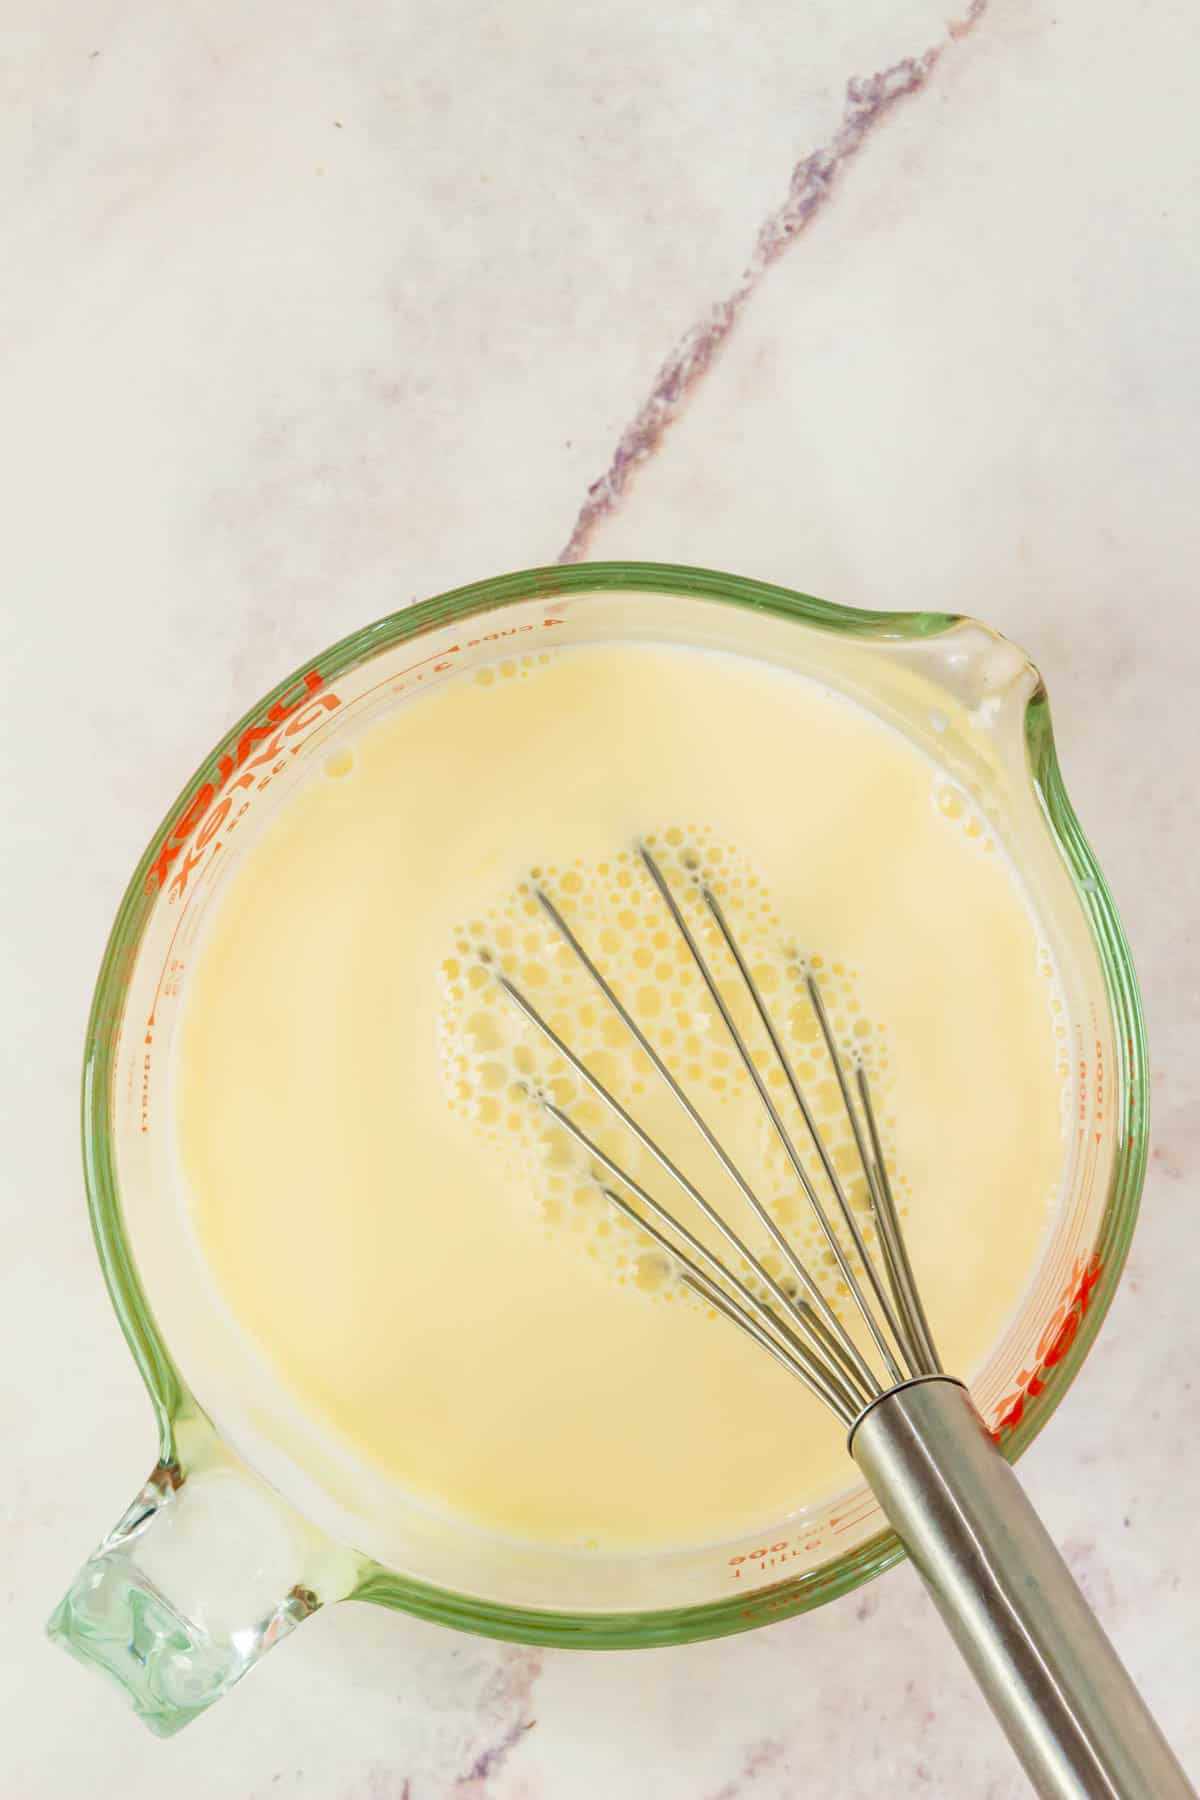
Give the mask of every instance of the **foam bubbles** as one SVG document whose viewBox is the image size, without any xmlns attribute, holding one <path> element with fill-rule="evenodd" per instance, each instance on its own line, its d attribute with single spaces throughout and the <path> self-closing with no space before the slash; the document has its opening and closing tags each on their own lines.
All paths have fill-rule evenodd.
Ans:
<svg viewBox="0 0 1200 1800">
<path fill-rule="evenodd" d="M 506 658 L 498 663 L 488 664 L 475 670 L 474 681 L 478 686 L 489 687 L 502 682 L 526 679 L 540 667 L 547 665 L 551 660 L 550 654 L 544 652 Z"/>
<path fill-rule="evenodd" d="M 966 838 L 977 842 L 979 848 L 986 853 L 994 853 L 996 848 L 995 839 L 988 833 L 986 820 L 974 804 L 969 794 L 948 778 L 940 777 L 935 781 L 933 791 L 935 804 L 944 818 L 959 827 Z"/>
<path fill-rule="evenodd" d="M 441 1047 L 448 1105 L 516 1173 L 541 1230 L 575 1239 L 606 1275 L 653 1301 L 707 1305 L 678 1281 L 677 1267 L 603 1196 L 605 1183 L 633 1198 L 605 1162 L 606 1157 L 716 1248 L 713 1228 L 589 1085 L 588 1074 L 608 1090 L 756 1250 L 771 1258 L 770 1239 L 676 1102 L 648 1057 L 538 904 L 539 889 L 551 899 L 657 1053 L 833 1299 L 842 1285 L 829 1272 L 833 1262 L 793 1168 L 695 962 L 634 849 L 598 861 L 535 869 L 500 905 L 460 927 L 442 964 Z M 740 851 L 702 827 L 669 824 L 647 838 L 769 1093 L 784 1117 L 827 1211 L 837 1210 L 833 1191 L 814 1154 L 785 1077 L 703 896 L 706 887 L 718 900 L 772 1017 L 849 1202 L 866 1223 L 870 1202 L 846 1114 L 805 982 L 814 972 L 844 1064 L 864 1066 L 883 1122 L 888 1089 L 886 1035 L 863 1011 L 856 972 L 826 946 L 805 946 L 787 934 L 765 887 Z M 497 977 L 511 981 L 585 1067 L 584 1075 L 521 1013 Z M 581 1145 L 546 1108 L 558 1108 L 589 1142 Z M 908 1187 L 896 1174 L 897 1202 L 904 1207 Z"/>
</svg>

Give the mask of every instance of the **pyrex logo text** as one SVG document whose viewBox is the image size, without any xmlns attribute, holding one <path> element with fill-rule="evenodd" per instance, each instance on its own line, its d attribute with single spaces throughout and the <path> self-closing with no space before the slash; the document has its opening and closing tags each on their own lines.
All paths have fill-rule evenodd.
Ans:
<svg viewBox="0 0 1200 1800">
<path fill-rule="evenodd" d="M 324 678 L 316 667 L 302 675 L 300 688 L 271 704 L 262 722 L 249 726 L 239 737 L 235 751 L 220 756 L 214 775 L 196 790 L 166 835 L 145 879 L 145 893 L 151 894 L 167 885 L 168 873 L 181 854 L 184 860 L 171 879 L 172 891 L 182 893 L 203 852 L 225 823 L 239 789 L 256 787 L 260 778 L 257 772 L 286 754 L 296 754 L 301 745 L 285 741 L 298 737 L 341 705 L 335 694 L 323 692 Z"/>
</svg>

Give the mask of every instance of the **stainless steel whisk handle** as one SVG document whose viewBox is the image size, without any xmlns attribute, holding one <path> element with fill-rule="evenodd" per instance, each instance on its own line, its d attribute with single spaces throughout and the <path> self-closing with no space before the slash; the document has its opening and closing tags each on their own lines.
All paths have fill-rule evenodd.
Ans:
<svg viewBox="0 0 1200 1800">
<path fill-rule="evenodd" d="M 963 1386 L 945 1377 L 929 1377 L 895 1388 L 867 1409 L 851 1431 L 850 1449 L 926 1586 L 1038 1794 L 1046 1800 L 1197 1800 L 1192 1787 L 1017 1479 L 988 1433 Z"/>
<path fill-rule="evenodd" d="M 826 1145 L 761 987 L 713 887 L 704 877 L 682 905 L 655 853 L 641 842 L 637 853 L 759 1099 L 825 1243 L 827 1257 L 884 1370 L 883 1380 L 810 1268 L 549 895 L 538 885 L 532 897 L 711 1152 L 776 1254 L 773 1269 L 501 969 L 494 977 L 528 1022 L 715 1234 L 711 1242 L 695 1232 L 553 1099 L 535 1094 L 544 1111 L 586 1154 L 603 1195 L 672 1260 L 683 1284 L 777 1360 L 849 1428 L 852 1455 L 880 1501 L 1043 1800 L 1197 1800 L 1189 1783 L 961 1384 L 945 1378 L 908 1254 L 864 1065 L 847 1072 L 816 976 L 809 969 L 803 980 L 844 1106 L 876 1242 L 874 1253 L 836 1159 Z M 693 926 L 722 942 L 778 1066 L 767 1075 Z M 845 1232 L 844 1243 L 777 1103 L 776 1093 L 791 1095 Z M 717 1235 L 733 1263 L 718 1255 Z"/>
</svg>

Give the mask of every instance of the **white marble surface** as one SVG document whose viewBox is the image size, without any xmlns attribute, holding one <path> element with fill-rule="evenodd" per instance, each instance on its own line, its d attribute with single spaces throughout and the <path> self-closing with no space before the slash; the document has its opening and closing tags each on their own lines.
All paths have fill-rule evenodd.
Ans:
<svg viewBox="0 0 1200 1800">
<path fill-rule="evenodd" d="M 224 1 L 14 0 L 5 17 L 0 531 L 5 619 L 4 1201 L 0 1202 L 0 1503 L 0 1789 L 20 1800 L 109 1795 L 333 1800 L 1016 1799 L 1022 1781 L 907 1569 L 824 1612 L 721 1644 L 599 1657 L 512 1650 L 354 1606 L 317 1616 L 207 1719 L 162 1745 L 39 1635 L 47 1608 L 141 1480 L 153 1452 L 149 1410 L 105 1299 L 86 1228 L 76 1141 L 78 1056 L 89 991 L 115 902 L 153 824 L 216 734 L 288 666 L 367 618 L 457 582 L 577 551 L 724 565 L 853 603 L 972 609 L 1026 644 L 1049 679 L 1068 779 L 1122 904 L 1144 981 L 1155 1063 L 1155 1153 L 1129 1274 L 1094 1358 L 1024 1469 L 1037 1501 L 1189 1766 L 1199 1778 L 1200 1330 L 1192 1283 L 1200 1252 L 1200 946 L 1196 844 L 1200 397 L 1195 22 L 1186 0 L 987 0 L 956 20 L 939 0 L 484 5 L 463 0 Z"/>
</svg>

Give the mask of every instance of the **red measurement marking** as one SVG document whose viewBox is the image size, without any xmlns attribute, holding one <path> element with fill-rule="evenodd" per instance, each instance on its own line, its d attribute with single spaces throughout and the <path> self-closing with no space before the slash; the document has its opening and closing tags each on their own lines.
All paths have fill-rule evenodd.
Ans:
<svg viewBox="0 0 1200 1800">
<path fill-rule="evenodd" d="M 863 1493 L 842 1513 L 831 1513 L 828 1523 L 831 1527 L 854 1521 L 860 1513 L 869 1512 L 874 1504 L 873 1496 L 868 1493 Z"/>
<path fill-rule="evenodd" d="M 177 939 L 191 914 L 193 934 L 201 911 L 190 904 L 210 874 L 225 840 L 217 834 L 232 832 L 248 810 L 255 794 L 263 792 L 331 722 L 336 711 L 341 718 L 387 688 L 397 692 L 414 672 L 417 680 L 449 670 L 464 646 L 456 643 L 405 666 L 345 703 L 324 687 L 324 677 L 315 666 L 300 678 L 303 689 L 271 704 L 261 721 L 242 731 L 233 754 L 222 753 L 212 774 L 193 793 L 164 840 L 144 883 L 147 895 L 163 888 L 173 864 L 168 899 L 182 902 L 157 981 L 146 1025 L 141 1073 L 141 1131 L 148 1132 L 153 1037 L 160 1002 L 176 996 L 182 963 L 174 955 Z M 508 628 L 468 641 L 467 648 L 562 624 L 562 618 L 548 616 L 539 622 Z M 192 877 L 203 864 L 203 870 L 190 894 Z M 250 790 L 234 809 L 239 790 Z M 285 741 L 304 732 L 299 744 Z"/>
<path fill-rule="evenodd" d="M 466 647 L 472 648 L 529 632 L 552 627 L 562 624 L 563 619 L 555 617 L 545 617 L 539 622 L 530 622 L 520 626 L 515 626 L 484 634 L 477 638 L 467 640 Z"/>
<path fill-rule="evenodd" d="M 734 1554 L 726 1560 L 732 1579 L 736 1581 L 748 1576 L 753 1580 L 768 1571 L 785 1565 L 821 1548 L 822 1543 L 821 1528 L 817 1527 L 801 1542 L 791 1539 L 780 1540 L 772 1544 L 759 1546 L 748 1552 Z"/>
<path fill-rule="evenodd" d="M 362 708 L 367 702 L 389 690 L 393 692 L 403 691 L 406 677 L 432 663 L 434 667 L 429 673 L 438 674 L 452 667 L 451 658 L 460 654 L 461 646 L 453 645 L 418 662 L 407 666 L 405 670 L 391 673 L 384 679 L 346 701 L 341 702 L 337 721 L 340 725 L 352 713 Z M 292 755 L 311 746 L 334 721 L 332 713 L 319 720 L 302 744 L 290 749 Z M 259 788 L 267 785 L 264 781 Z M 423 678 L 419 673 L 417 679 Z"/>
<path fill-rule="evenodd" d="M 1084 1210 L 1078 1207 L 1067 1220 L 1057 1242 L 1055 1255 L 1050 1260 L 1045 1279 L 1040 1286 L 1037 1305 L 1029 1309 L 1029 1315 L 1036 1319 L 1060 1313 L 1079 1278 L 1078 1247 L 1083 1228 Z M 1081 1191 L 1086 1194 L 1088 1187 L 1085 1177 L 1080 1175 Z M 1005 1385 L 1010 1388 L 1014 1385 L 1010 1380 Z"/>
<path fill-rule="evenodd" d="M 386 678 L 355 695 L 343 705 L 342 718 L 359 709 L 368 701 L 387 690 L 396 693 L 404 692 L 408 679 L 415 674 L 417 680 L 424 679 L 424 671 L 434 664 L 429 673 L 435 675 L 448 671 L 452 666 L 452 661 L 465 650 L 505 638 L 561 625 L 565 621 L 558 617 L 546 617 L 541 620 L 451 645 L 390 673 Z M 310 744 L 332 722 L 331 718 L 323 719 L 305 741 Z"/>
<path fill-rule="evenodd" d="M 1076 1192 L 1072 1208 L 1055 1239 L 1024 1313 L 1036 1318 L 1050 1303 L 1051 1296 L 1059 1294 L 1067 1273 L 1078 1254 L 1094 1178 L 1094 1162 L 1103 1134 L 1089 1132 L 1088 1082 L 1089 1068 L 1083 1052 L 1082 1027 L 1076 1027 L 1078 1082 L 1078 1131 L 1075 1160 L 1070 1174 L 1075 1178 Z M 1098 1036 L 1094 1039 L 1098 1061 L 1097 1084 L 1102 1084 L 1103 1046 Z M 1095 1012 L 1092 1008 L 1092 1025 L 1096 1031 Z"/>
<path fill-rule="evenodd" d="M 152 1030 L 156 1022 L 156 1013 L 174 948 L 186 915 L 186 908 L 177 918 L 158 979 L 152 1000 L 151 1008 L 146 1021 L 148 1030 Z"/>
<path fill-rule="evenodd" d="M 758 1547 L 748 1552 L 733 1555 L 728 1559 L 731 1566 L 739 1565 L 749 1561 L 758 1561 L 772 1554 L 787 1550 L 790 1545 L 787 1539 L 771 1545 Z"/>
<path fill-rule="evenodd" d="M 179 910 L 161 967 L 146 1025 L 143 1043 L 145 1051 L 141 1073 L 141 1108 L 140 1129 L 142 1134 L 148 1133 L 153 1070 L 153 1047 L 159 1009 L 164 1001 L 178 997 L 181 973 L 187 965 L 184 953 L 195 938 L 208 901 L 215 890 L 214 873 L 222 843 L 219 839 L 195 887 Z"/>
<path fill-rule="evenodd" d="M 1066 1355 L 1090 1306 L 1093 1293 L 1103 1273 L 1103 1264 L 1094 1256 L 1089 1262 L 1077 1261 L 1058 1308 L 1044 1329 L 1037 1347 L 1037 1361 L 1032 1371 L 1023 1368 L 1013 1380 L 1012 1389 L 998 1409 L 991 1431 L 997 1439 L 1021 1423 L 1028 1398 L 1036 1399 L 1044 1390 L 1050 1370 Z"/>
<path fill-rule="evenodd" d="M 464 644 L 454 644 L 389 673 L 384 679 L 343 702 L 338 722 L 342 723 L 349 714 L 361 709 L 368 702 L 387 691 L 397 695 L 406 691 L 410 676 L 421 682 L 427 669 L 430 675 L 438 675 L 451 669 L 454 660 L 462 651 L 490 641 L 499 636 L 510 636 L 562 624 L 560 618 L 547 618 L 539 622 L 511 628 L 502 634 L 489 634 L 483 638 L 467 640 Z M 332 715 L 321 720 L 305 740 L 306 745 L 310 744 L 333 723 Z"/>
<path fill-rule="evenodd" d="M 324 691 L 325 678 L 316 666 L 300 677 L 300 688 L 269 706 L 262 720 L 243 730 L 233 753 L 223 752 L 211 774 L 196 788 L 162 842 L 144 883 L 147 895 L 165 886 L 168 872 L 236 772 L 243 771 L 233 787 L 250 785 L 245 777 L 250 770 L 280 755 L 278 726 L 289 737 L 318 718 L 312 706 L 332 712 L 342 704 L 336 695 Z M 412 663 L 406 669 L 389 675 L 378 687 L 387 686 L 430 663 L 441 662 L 446 666 L 462 647 L 456 644 Z M 468 641 L 468 647 L 560 624 L 560 618 L 548 617 L 535 624 L 509 628 Z M 196 859 L 190 856 L 181 875 L 179 892 L 184 888 Z M 251 760 L 251 752 L 265 740 L 271 740 L 266 750 Z M 355 698 L 357 705 L 376 689 Z"/>
<path fill-rule="evenodd" d="M 862 1511 L 849 1515 L 841 1515 L 837 1518 L 832 1520 L 830 1525 L 831 1535 L 839 1535 L 861 1524 L 874 1515 L 881 1514 L 881 1508 L 872 1500 Z"/>
<path fill-rule="evenodd" d="M 799 1558 L 803 1552 L 798 1548 L 788 1548 L 777 1554 L 768 1555 L 762 1561 L 751 1561 L 745 1558 L 731 1558 L 729 1563 L 745 1565 L 733 1567 L 731 1571 L 732 1579 L 740 1580 L 745 1572 L 752 1577 L 756 1577 L 771 1569 L 781 1566 Z M 806 1549 L 816 1548 L 820 1545 L 805 1546 Z"/>
<path fill-rule="evenodd" d="M 214 800 L 237 770 L 243 769 L 258 743 L 276 735 L 276 727 L 283 726 L 288 735 L 293 734 L 303 715 L 300 710 L 324 688 L 324 676 L 314 667 L 301 678 L 302 691 L 272 703 L 261 721 L 246 728 L 239 738 L 234 752 L 222 754 L 211 776 L 196 789 L 168 832 L 146 877 L 145 890 L 148 895 L 165 886 L 168 871 L 207 814 Z M 336 696 L 325 694 L 315 704 L 332 711 L 339 703 Z"/>
<path fill-rule="evenodd" d="M 438 665 L 432 672 L 439 673 L 451 668 L 451 660 L 461 653 L 462 645 L 455 644 L 406 666 L 403 670 L 389 672 L 387 677 L 356 695 L 347 703 L 346 711 L 353 710 L 371 697 L 403 680 L 418 669 L 423 669 L 434 662 Z"/>
</svg>

